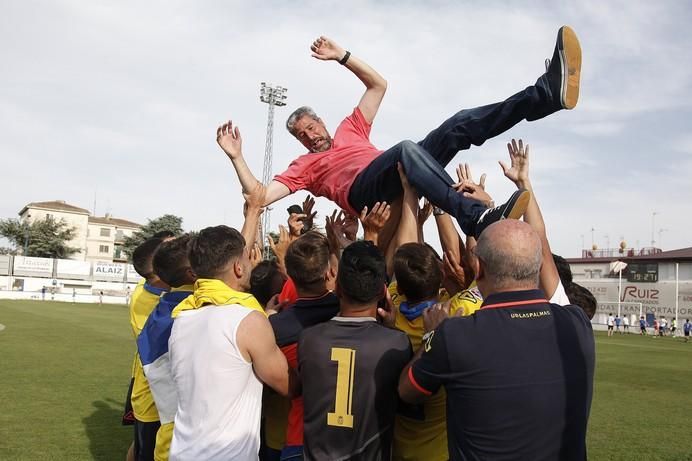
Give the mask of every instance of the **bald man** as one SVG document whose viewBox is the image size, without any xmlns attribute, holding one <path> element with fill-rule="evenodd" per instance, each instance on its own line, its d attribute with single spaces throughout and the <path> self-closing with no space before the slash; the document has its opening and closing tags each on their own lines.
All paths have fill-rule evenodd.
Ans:
<svg viewBox="0 0 692 461">
<path fill-rule="evenodd" d="M 445 307 L 436 306 L 425 314 L 427 335 L 423 337 L 421 349 L 401 375 L 399 390 L 402 399 L 412 403 L 420 402 L 444 385 L 447 393 L 448 444 L 450 460 L 486 459 L 586 460 L 585 436 L 593 389 L 594 341 L 590 321 L 578 306 L 551 304 L 538 286 L 541 263 L 541 240 L 528 224 L 514 220 L 505 220 L 490 225 L 480 237 L 474 252 L 476 280 L 484 299 L 481 309 L 471 316 L 446 319 Z"/>
</svg>

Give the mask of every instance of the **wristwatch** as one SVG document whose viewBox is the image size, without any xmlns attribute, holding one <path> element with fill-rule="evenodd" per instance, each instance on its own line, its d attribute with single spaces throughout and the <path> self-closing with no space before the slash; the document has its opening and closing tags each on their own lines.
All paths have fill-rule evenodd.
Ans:
<svg viewBox="0 0 692 461">
<path fill-rule="evenodd" d="M 436 216 L 440 216 L 445 214 L 444 210 L 438 207 L 433 207 L 433 215 Z"/>
</svg>

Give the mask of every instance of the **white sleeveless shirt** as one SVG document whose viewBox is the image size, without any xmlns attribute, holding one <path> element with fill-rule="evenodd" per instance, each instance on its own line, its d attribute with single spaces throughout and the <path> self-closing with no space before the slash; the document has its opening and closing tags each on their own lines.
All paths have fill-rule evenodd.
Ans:
<svg viewBox="0 0 692 461">
<path fill-rule="evenodd" d="M 205 460 L 258 460 L 262 393 L 262 384 L 254 373 L 252 364 L 244 359 L 237 346 L 236 334 L 239 323 L 254 310 L 238 305 L 224 306 L 207 306 L 199 309 L 181 312 L 174 322 L 169 342 L 172 372 L 179 399 L 169 457 L 170 461 Z"/>
</svg>

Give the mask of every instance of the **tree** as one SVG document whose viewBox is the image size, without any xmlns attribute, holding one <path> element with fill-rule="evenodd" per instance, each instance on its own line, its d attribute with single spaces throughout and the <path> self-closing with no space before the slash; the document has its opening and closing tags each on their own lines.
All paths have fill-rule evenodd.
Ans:
<svg viewBox="0 0 692 461">
<path fill-rule="evenodd" d="M 159 232 L 166 231 L 170 231 L 176 236 L 183 234 L 182 224 L 183 218 L 171 214 L 167 214 L 152 220 L 129 236 L 124 238 L 123 246 L 123 250 L 131 260 L 132 253 L 136 247 Z"/>
<path fill-rule="evenodd" d="M 35 220 L 28 225 L 18 219 L 10 219 L 0 220 L 0 234 L 13 244 L 15 254 L 21 250 L 24 254 L 24 246 L 28 241 L 26 256 L 64 259 L 75 253 L 80 252 L 79 248 L 69 247 L 68 243 L 76 236 L 76 227 L 70 227 L 64 219 L 57 220 L 48 216 L 42 220 Z"/>
</svg>

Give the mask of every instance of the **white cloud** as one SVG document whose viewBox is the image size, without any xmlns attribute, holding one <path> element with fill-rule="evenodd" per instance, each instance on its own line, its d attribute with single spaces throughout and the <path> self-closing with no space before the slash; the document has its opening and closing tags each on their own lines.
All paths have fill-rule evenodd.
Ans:
<svg viewBox="0 0 692 461">
<path fill-rule="evenodd" d="M 690 163 L 673 168 L 652 159 L 644 176 L 638 176 L 651 153 L 651 139 L 657 139 L 655 159 L 690 151 L 690 140 L 666 123 L 652 123 L 658 116 L 683 119 L 691 108 L 692 56 L 689 8 L 675 2 L 583 2 L 567 5 L 547 1 L 520 7 L 508 2 L 352 2 L 327 5 L 317 1 L 260 4 L 244 2 L 70 2 L 9 3 L 0 18 L 0 41 L 12 45 L 0 48 L 0 150 L 7 193 L 0 201 L 0 216 L 12 216 L 28 201 L 62 199 L 89 208 L 96 189 L 100 214 L 108 203 L 113 214 L 141 222 L 169 211 L 183 216 L 188 229 L 223 222 L 239 226 L 242 219 L 239 185 L 228 161 L 214 143 L 216 125 L 231 116 L 241 127 L 249 166 L 261 174 L 267 107 L 258 101 L 259 81 L 271 81 L 288 86 L 289 106 L 276 110 L 274 171 L 281 171 L 302 149 L 283 129 L 283 121 L 294 107 L 310 103 L 333 128 L 356 105 L 363 87 L 339 65 L 311 60 L 307 46 L 317 34 L 328 34 L 378 69 L 390 82 L 389 90 L 373 129 L 373 143 L 385 148 L 402 139 L 418 139 L 458 109 L 498 101 L 532 83 L 543 70 L 543 59 L 551 55 L 557 26 L 568 22 L 578 31 L 584 52 L 582 98 L 576 110 L 533 123 L 523 123 L 498 138 L 457 156 L 457 161 L 471 161 L 477 172 L 488 171 L 492 191 L 499 198 L 511 192 L 495 162 L 506 157 L 504 143 L 511 137 L 525 137 L 534 147 L 533 173 L 557 251 L 571 256 L 579 249 L 579 235 L 592 226 L 607 229 L 612 237 L 639 227 L 645 241 L 647 214 L 661 203 L 677 206 L 689 191 Z M 692 226 L 690 214 L 661 211 L 662 226 L 681 230 Z M 665 235 L 670 245 L 690 246 L 684 233 L 672 230 Z M 288 204 L 302 200 L 302 194 L 276 204 L 277 222 Z M 324 215 L 332 206 L 320 199 L 318 209 Z M 656 178 L 656 187 L 647 187 L 647 176 Z"/>
</svg>

